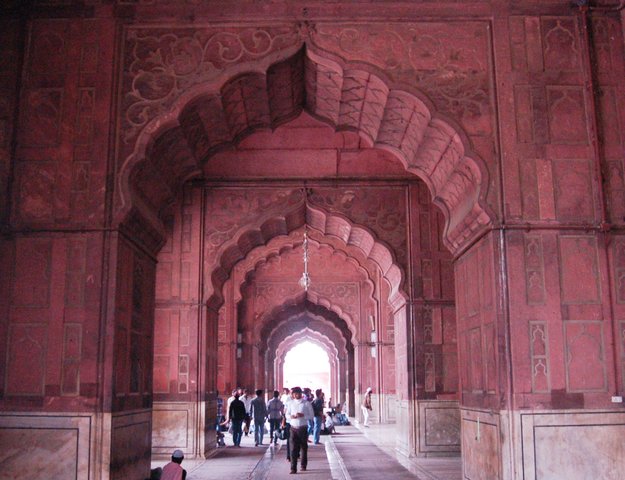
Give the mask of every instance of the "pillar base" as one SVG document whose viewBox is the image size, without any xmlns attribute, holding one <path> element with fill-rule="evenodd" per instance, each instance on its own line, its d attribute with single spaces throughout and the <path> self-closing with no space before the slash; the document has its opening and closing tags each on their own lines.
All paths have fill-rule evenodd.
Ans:
<svg viewBox="0 0 625 480">
<path fill-rule="evenodd" d="M 89 463 L 93 461 L 95 447 L 92 442 L 96 432 L 96 415 L 86 413 L 2 412 L 0 416 L 0 470 L 4 478 L 50 479 L 54 478 L 79 479 L 94 478 L 95 465 Z"/>
<path fill-rule="evenodd" d="M 530 479 L 565 478 L 569 480 L 581 480 L 592 478 L 611 480 L 620 479 L 625 468 L 625 411 L 603 410 L 560 410 L 500 412 L 493 412 L 461 408 L 463 465 L 463 478 L 514 480 Z"/>
<path fill-rule="evenodd" d="M 447 400 L 417 400 L 418 408 L 418 433 L 417 456 L 460 456 L 460 419 L 459 406 L 457 401 Z"/>
</svg>

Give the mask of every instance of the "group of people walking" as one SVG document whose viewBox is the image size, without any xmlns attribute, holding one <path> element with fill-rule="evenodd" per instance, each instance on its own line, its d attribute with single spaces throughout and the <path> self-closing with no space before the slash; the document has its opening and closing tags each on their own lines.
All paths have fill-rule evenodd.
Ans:
<svg viewBox="0 0 625 480">
<path fill-rule="evenodd" d="M 302 471 L 307 470 L 309 436 L 312 435 L 312 444 L 320 444 L 320 437 L 323 426 L 325 399 L 322 389 L 317 389 L 313 397 L 311 389 L 298 387 L 292 389 L 284 388 L 282 396 L 278 390 L 274 391 L 271 399 L 265 404 L 263 389 L 256 390 L 256 395 L 253 399 L 248 395 L 246 390 L 240 388 L 233 391 L 232 396 L 228 399 L 226 408 L 227 416 L 224 423 L 230 425 L 234 447 L 240 447 L 242 436 L 249 434 L 251 423 L 253 419 L 255 446 L 263 445 L 265 422 L 269 420 L 269 428 L 270 442 L 276 444 L 279 437 L 287 440 L 287 458 L 291 466 L 291 473 L 297 473 L 298 460 Z"/>
<path fill-rule="evenodd" d="M 323 427 L 330 434 L 333 430 L 332 418 L 330 414 L 326 417 L 330 424 L 324 422 L 325 397 L 322 389 L 317 389 L 313 397 L 311 389 L 297 386 L 292 389 L 284 388 L 281 397 L 279 391 L 275 390 L 271 399 L 265 403 L 263 389 L 255 390 L 255 397 L 251 398 L 246 389 L 236 388 L 227 402 L 225 421 L 221 422 L 222 427 L 229 424 L 234 447 L 240 447 L 242 436 L 249 434 L 253 418 L 255 446 L 263 445 L 266 420 L 270 423 L 270 443 L 276 444 L 279 438 L 287 440 L 287 459 L 290 463 L 290 474 L 297 473 L 298 460 L 302 471 L 306 471 L 308 464 L 308 451 L 309 435 L 313 437 L 312 442 L 316 445 L 320 443 L 320 437 Z M 153 469 L 151 478 L 157 478 L 161 480 L 185 480 L 187 471 L 180 467 L 185 455 L 178 449 L 173 452 L 170 463 L 163 468 Z M 363 426 L 368 427 L 369 413 L 372 409 L 371 400 L 372 389 L 368 387 L 362 400 Z M 329 408 L 333 412 L 340 410 Z"/>
</svg>

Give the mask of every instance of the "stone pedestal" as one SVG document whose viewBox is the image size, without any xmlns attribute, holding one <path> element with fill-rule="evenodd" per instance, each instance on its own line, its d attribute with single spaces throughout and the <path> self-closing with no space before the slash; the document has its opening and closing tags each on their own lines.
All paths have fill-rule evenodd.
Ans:
<svg viewBox="0 0 625 480">
<path fill-rule="evenodd" d="M 625 463 L 625 445 L 622 438 L 625 433 L 625 412 L 610 410 L 548 410 L 518 411 L 511 413 L 461 409 L 462 431 L 463 471 L 466 478 L 487 480 L 494 479 L 552 479 L 585 480 L 592 478 L 611 480 L 621 479 Z"/>
<path fill-rule="evenodd" d="M 460 455 L 460 413 L 457 401 L 433 400 L 423 400 L 417 402 L 418 406 L 418 444 L 417 453 L 421 456 L 456 456 Z"/>
</svg>

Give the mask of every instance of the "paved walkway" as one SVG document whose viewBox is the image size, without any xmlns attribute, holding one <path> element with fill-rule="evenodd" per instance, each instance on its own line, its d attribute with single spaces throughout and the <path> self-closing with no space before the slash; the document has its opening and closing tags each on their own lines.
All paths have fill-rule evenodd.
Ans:
<svg viewBox="0 0 625 480">
<path fill-rule="evenodd" d="M 461 467 L 460 458 L 418 458 L 408 459 L 396 453 L 393 446 L 395 430 L 393 425 L 374 426 L 368 428 L 349 426 L 338 426 L 336 435 L 322 436 L 320 445 L 309 444 L 308 455 L 308 470 L 304 472 L 299 471 L 297 475 L 289 475 L 290 465 L 286 460 L 286 442 L 280 442 L 275 446 L 266 445 L 255 447 L 252 433 L 243 439 L 240 448 L 233 447 L 230 436 L 226 434 L 226 447 L 219 448 L 213 457 L 205 460 L 184 460 L 183 465 L 188 471 L 187 480 L 236 480 L 240 479 L 253 480 L 279 480 L 299 478 L 309 480 L 363 480 L 378 479 L 461 480 Z"/>
</svg>

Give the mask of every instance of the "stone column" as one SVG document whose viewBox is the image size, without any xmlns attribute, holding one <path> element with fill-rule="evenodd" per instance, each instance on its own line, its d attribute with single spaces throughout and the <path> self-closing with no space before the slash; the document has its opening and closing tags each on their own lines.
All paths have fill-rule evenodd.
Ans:
<svg viewBox="0 0 625 480">
<path fill-rule="evenodd" d="M 414 420 L 416 431 L 414 454 L 419 456 L 458 455 L 460 451 L 460 428 L 458 404 L 458 363 L 456 337 L 456 318 L 454 302 L 454 279 L 451 254 L 442 243 L 444 216 L 430 202 L 428 189 L 424 184 L 416 184 L 409 187 L 411 236 L 411 301 L 414 368 L 412 375 L 415 386 Z"/>
<path fill-rule="evenodd" d="M 205 415 L 206 402 L 201 387 L 207 373 L 206 366 L 214 364 L 198 354 L 198 349 L 206 350 L 206 339 L 214 339 L 216 335 L 207 333 L 207 328 L 216 329 L 216 314 L 202 306 L 202 292 L 200 286 L 202 281 L 201 256 L 203 245 L 199 234 L 202 230 L 202 197 L 200 189 L 187 188 L 167 217 L 167 241 L 158 255 L 156 283 L 156 319 L 154 333 L 154 389 L 152 451 L 154 456 L 167 460 L 174 448 L 183 449 L 186 458 L 204 457 L 204 422 L 199 419 Z M 213 427 L 216 416 L 216 412 L 206 412 L 206 419 Z"/>
<path fill-rule="evenodd" d="M 8 208 L 2 210 L 1 294 L 0 355 L 7 360 L 1 368 L 3 390 L 0 401 L 0 445 L 5 453 L 0 460 L 0 468 L 5 475 L 36 478 L 78 478 L 143 478 L 150 472 L 153 300 L 155 256 L 160 236 L 136 214 L 121 228 L 111 224 L 108 175 L 112 178 L 109 149 L 116 22 L 97 8 L 80 11 L 75 19 L 28 19 L 22 33 L 10 26 L 0 28 L 3 36 L 16 35 L 4 44 L 26 52 L 22 63 L 8 51 L 3 53 L 12 72 L 22 72 L 19 95 L 3 94 L 3 105 L 19 105 L 9 117 L 22 127 L 12 136 L 10 156 L 11 176 L 3 178 L 0 202 Z M 1 150 L 4 171 L 7 150 Z M 6 72 L 0 72 L 4 86 Z"/>
<path fill-rule="evenodd" d="M 461 388 L 462 446 L 464 475 L 470 478 L 520 479 L 525 478 L 618 478 L 625 465 L 622 454 L 624 404 L 611 402 L 623 394 L 623 352 L 620 291 L 621 233 L 623 222 L 622 132 L 613 124 L 622 101 L 623 45 L 621 23 L 605 11 L 588 12 L 583 10 L 544 15 L 536 12 L 503 16 L 494 22 L 502 138 L 502 225 L 484 236 L 459 257 L 455 266 L 456 275 Z"/>
</svg>

